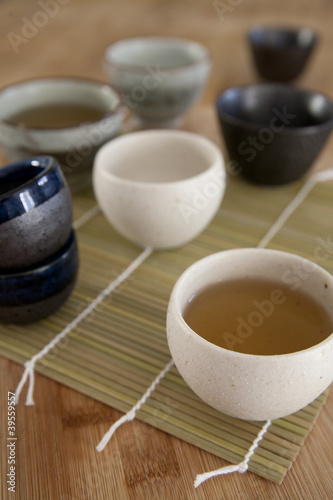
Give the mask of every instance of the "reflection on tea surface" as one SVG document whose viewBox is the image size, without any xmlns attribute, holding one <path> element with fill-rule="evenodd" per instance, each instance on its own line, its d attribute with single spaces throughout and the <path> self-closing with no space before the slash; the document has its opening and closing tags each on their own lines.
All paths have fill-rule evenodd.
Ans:
<svg viewBox="0 0 333 500">
<path fill-rule="evenodd" d="M 100 120 L 107 111 L 99 109 L 90 106 L 64 103 L 65 104 L 51 104 L 33 107 L 22 110 L 16 114 L 11 116 L 9 120 L 22 126 L 30 128 L 59 128 L 76 126 L 82 123 Z"/>
<path fill-rule="evenodd" d="M 292 291 L 287 285 L 271 281 L 251 279 L 220 282 L 215 284 L 200 291 L 189 299 L 183 315 L 186 322 L 196 333 L 210 342 L 224 348 L 244 353 L 262 355 L 272 355 L 289 353 L 303 350 L 321 342 L 331 334 L 333 327 L 331 319 L 327 312 L 307 294 L 300 290 Z"/>
</svg>

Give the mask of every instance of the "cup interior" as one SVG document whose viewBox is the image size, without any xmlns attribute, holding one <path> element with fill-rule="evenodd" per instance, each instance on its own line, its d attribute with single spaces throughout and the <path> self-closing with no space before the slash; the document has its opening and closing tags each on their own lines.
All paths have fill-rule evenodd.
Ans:
<svg viewBox="0 0 333 500">
<path fill-rule="evenodd" d="M 92 81 L 69 78 L 46 78 L 44 79 L 34 80 L 18 83 L 4 89 L 0 93 L 0 119 L 9 122 L 13 125 L 21 125 L 11 121 L 11 117 L 23 112 L 38 107 L 64 105 L 72 105 L 92 107 L 101 113 L 100 120 L 106 114 L 113 112 L 117 109 L 120 104 L 120 99 L 117 93 L 107 85 Z"/>
<path fill-rule="evenodd" d="M 50 168 L 54 161 L 51 157 L 44 156 L 46 157 L 39 157 L 33 158 L 12 164 L 6 166 L 0 169 L 0 200 L 10 195 L 10 194 L 18 189 L 23 189 L 29 185 L 31 181 L 37 180 L 46 169 Z"/>
<path fill-rule="evenodd" d="M 221 117 L 250 124 L 255 124 L 265 126 L 270 126 L 273 117 L 282 116 L 282 120 L 277 123 L 284 126 L 284 128 L 293 129 L 304 127 L 311 127 L 325 124 L 333 120 L 333 103 L 326 97 L 320 93 L 296 89 L 288 85 L 280 84 L 266 84 L 257 84 L 241 87 L 236 87 L 228 89 L 217 99 L 217 107 Z"/>
<path fill-rule="evenodd" d="M 198 43 L 193 41 L 163 37 L 143 37 L 123 40 L 116 43 L 107 48 L 105 55 L 106 60 L 110 63 L 127 66 L 145 67 L 148 66 L 157 66 L 167 68 L 176 68 L 197 63 L 205 59 L 208 55 L 207 49 Z"/>
<path fill-rule="evenodd" d="M 217 253 L 200 260 L 188 268 L 179 279 L 173 291 L 178 315 L 192 334 L 196 335 L 185 322 L 184 313 L 190 298 L 205 288 L 222 281 L 226 282 L 236 280 L 245 281 L 251 279 L 260 279 L 272 281 L 272 289 L 279 283 L 287 285 L 291 290 L 295 290 L 299 287 L 316 303 L 322 307 L 331 319 L 333 326 L 333 314 L 331 306 L 333 299 L 333 278 L 329 273 L 316 264 L 293 254 L 276 250 L 260 249 L 236 249 Z M 298 278 L 295 269 L 300 271 Z M 331 330 L 326 337 L 332 336 Z M 200 341 L 207 342 L 201 337 Z M 221 347 L 213 346 L 219 349 Z"/>
<path fill-rule="evenodd" d="M 4 168 L 5 172 L 0 172 L 0 196 L 7 193 L 20 187 L 29 181 L 34 178 L 43 171 L 43 168 L 41 167 L 30 165 L 27 166 L 23 169 L 21 164 L 16 164 L 13 166 Z"/>
<path fill-rule="evenodd" d="M 218 150 L 209 141 L 194 134 L 176 131 L 148 131 L 135 133 L 119 138 L 104 146 L 98 154 L 98 161 L 104 165 L 104 170 L 117 178 L 138 183 L 170 183 L 185 180 L 201 174 L 214 165 L 218 160 Z"/>
<path fill-rule="evenodd" d="M 316 36 L 312 30 L 308 28 L 295 29 L 281 28 L 278 27 L 274 28 L 267 28 L 259 27 L 253 29 L 249 34 L 251 42 L 254 46 L 281 49 L 291 49 L 296 47 L 299 48 L 307 49 L 313 46 L 316 41 Z"/>
</svg>

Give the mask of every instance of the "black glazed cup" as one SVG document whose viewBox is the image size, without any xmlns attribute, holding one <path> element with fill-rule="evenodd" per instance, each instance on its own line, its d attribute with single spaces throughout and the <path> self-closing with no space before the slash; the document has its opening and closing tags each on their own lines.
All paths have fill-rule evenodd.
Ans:
<svg viewBox="0 0 333 500">
<path fill-rule="evenodd" d="M 235 170 L 241 172 L 246 179 L 255 183 L 267 185 L 276 185 L 289 183 L 298 180 L 308 172 L 321 151 L 331 132 L 333 125 L 333 103 L 329 98 L 319 92 L 297 88 L 291 85 L 278 83 L 261 83 L 229 88 L 217 98 L 216 105 L 217 113 L 228 154 L 233 163 Z"/>
<path fill-rule="evenodd" d="M 71 231 L 72 219 L 72 204 L 71 195 L 64 176 L 58 163 L 52 156 L 39 156 L 8 165 L 0 169 L 0 268 L 9 269 L 25 268 L 36 264 L 52 255 L 60 249 L 68 239 Z"/>
<path fill-rule="evenodd" d="M 254 27 L 248 34 L 248 40 L 256 69 L 260 76 L 266 80 L 280 82 L 289 82 L 295 79 L 301 74 L 307 63 L 318 41 L 318 35 L 308 28 L 302 28 L 296 29 L 280 27 Z"/>
</svg>

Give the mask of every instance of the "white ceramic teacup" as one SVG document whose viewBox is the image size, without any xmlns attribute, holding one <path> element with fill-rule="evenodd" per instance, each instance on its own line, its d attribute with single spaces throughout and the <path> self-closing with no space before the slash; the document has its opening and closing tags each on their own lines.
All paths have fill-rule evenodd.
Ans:
<svg viewBox="0 0 333 500">
<path fill-rule="evenodd" d="M 211 63 L 209 52 L 204 46 L 194 41 L 171 37 L 158 37 L 146 36 L 121 40 L 109 46 L 105 51 L 103 63 L 105 71 L 114 87 L 123 95 L 125 103 L 142 127 L 161 128 L 178 126 L 182 120 L 182 116 L 198 99 L 202 92 L 210 71 Z"/>
<path fill-rule="evenodd" d="M 118 232 L 131 241 L 143 247 L 151 246 L 155 249 L 165 249 L 177 247 L 188 242 L 199 234 L 213 218 L 219 207 L 225 190 L 226 178 L 223 158 L 219 148 L 209 140 L 199 135 L 187 132 L 168 130 L 154 130 L 137 132 L 122 136 L 104 145 L 96 155 L 93 171 L 93 187 L 99 205 L 105 216 Z"/>
<path fill-rule="evenodd" d="M 106 84 L 92 80 L 69 77 L 54 77 L 29 80 L 11 85 L 0 91 L 0 142 L 4 152 L 12 163 L 37 155 L 52 155 L 58 160 L 63 170 L 72 193 L 77 192 L 91 185 L 91 175 L 93 159 L 99 147 L 117 135 L 121 130 L 125 109 L 118 94 L 113 88 Z M 11 118 L 20 113 L 45 106 L 56 106 L 58 105 L 87 106 L 96 109 L 100 114 L 98 119 L 77 124 L 72 126 L 54 127 L 41 124 L 37 126 L 29 126 L 19 123 Z"/>
<path fill-rule="evenodd" d="M 175 285 L 170 298 L 167 317 L 167 332 L 169 347 L 176 366 L 184 379 L 197 395 L 210 405 L 223 413 L 237 418 L 249 420 L 264 420 L 280 418 L 297 411 L 310 403 L 324 391 L 333 381 L 333 334 L 330 332 L 325 340 L 306 349 L 286 354 L 272 355 L 262 355 L 246 354 L 222 348 L 205 340 L 190 328 L 183 318 L 184 309 L 190 297 L 203 288 L 217 282 L 241 279 L 245 281 L 252 278 L 266 279 L 292 286 L 297 285 L 325 309 L 333 323 L 333 277 L 317 264 L 293 254 L 272 250 L 251 248 L 230 250 L 213 254 L 193 264 L 182 274 Z M 291 331 L 290 335 L 300 333 Z"/>
</svg>

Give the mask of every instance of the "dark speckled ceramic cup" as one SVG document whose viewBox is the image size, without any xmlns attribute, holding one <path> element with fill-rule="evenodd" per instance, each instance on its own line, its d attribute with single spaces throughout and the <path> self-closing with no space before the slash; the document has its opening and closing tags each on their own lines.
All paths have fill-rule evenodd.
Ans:
<svg viewBox="0 0 333 500">
<path fill-rule="evenodd" d="M 265 185 L 280 185 L 289 183 L 300 179 L 308 173 L 321 152 L 333 129 L 333 101 L 320 92 L 298 88 L 290 84 L 276 83 L 261 83 L 228 88 L 218 98 L 216 102 L 216 109 L 227 151 L 236 171 L 252 182 Z"/>
<path fill-rule="evenodd" d="M 44 260 L 58 251 L 67 241 L 71 232 L 72 216 L 72 204 L 70 192 L 60 167 L 55 159 L 49 156 L 42 156 L 24 160 L 0 169 L 0 268 L 11 270 L 27 268 Z"/>
<path fill-rule="evenodd" d="M 261 27 L 259 26 L 252 29 L 248 35 L 248 41 L 250 45 L 254 63 L 259 74 L 263 78 L 269 81 L 291 82 L 298 77 L 306 66 L 311 55 L 318 41 L 318 36 L 311 29 L 304 27 L 305 28 L 271 27 Z"/>
</svg>

